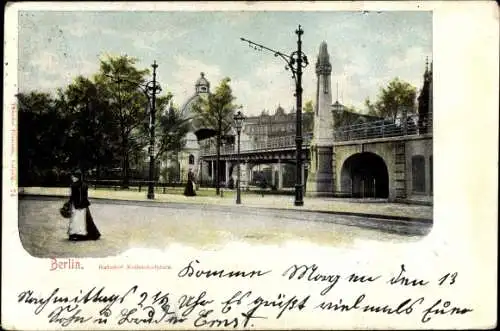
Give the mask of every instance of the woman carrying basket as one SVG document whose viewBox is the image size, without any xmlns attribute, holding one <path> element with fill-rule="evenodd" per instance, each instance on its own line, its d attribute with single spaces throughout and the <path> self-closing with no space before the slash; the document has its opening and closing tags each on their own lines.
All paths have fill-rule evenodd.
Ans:
<svg viewBox="0 0 500 331">
<path fill-rule="evenodd" d="M 71 178 L 72 182 L 71 187 L 71 194 L 68 202 L 71 208 L 71 215 L 69 219 L 69 223 L 68 230 L 69 240 L 75 241 L 80 240 L 95 240 L 99 239 L 101 235 L 94 222 L 89 209 L 90 203 L 88 199 L 88 188 L 87 184 L 83 182 L 82 173 L 78 170 L 72 173 Z"/>
</svg>

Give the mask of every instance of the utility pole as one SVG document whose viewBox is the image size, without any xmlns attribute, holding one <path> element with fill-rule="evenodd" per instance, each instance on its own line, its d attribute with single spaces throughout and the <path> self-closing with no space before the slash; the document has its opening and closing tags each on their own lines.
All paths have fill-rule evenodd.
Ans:
<svg viewBox="0 0 500 331">
<path fill-rule="evenodd" d="M 149 171 L 149 178 L 147 198 L 150 199 L 154 199 L 154 179 L 155 159 L 154 155 L 155 135 L 155 130 L 156 94 L 161 92 L 161 88 L 157 85 L 156 78 L 156 70 L 158 66 L 155 60 L 152 65 L 153 71 L 153 75 L 152 86 L 147 85 L 147 90 L 151 95 L 150 125 L 150 139 L 149 154 L 150 158 Z"/>
<path fill-rule="evenodd" d="M 156 95 L 161 93 L 162 89 L 156 80 L 156 70 L 158 66 L 156 59 L 152 65 L 153 71 L 153 80 L 143 84 L 131 81 L 120 77 L 116 78 L 110 75 L 106 75 L 119 84 L 123 81 L 133 84 L 136 84 L 138 88 L 140 88 L 147 98 L 150 118 L 149 134 L 150 138 L 148 152 L 150 158 L 149 163 L 149 171 L 148 186 L 147 199 L 154 199 L 154 168 L 155 158 L 154 154 L 155 136 L 155 129 Z M 120 108 L 121 106 L 121 99 L 120 88 L 119 90 L 119 94 Z M 127 167 L 123 168 L 127 171 Z M 126 175 L 125 178 L 129 178 Z"/>
<path fill-rule="evenodd" d="M 276 57 L 280 57 L 287 63 L 286 70 L 290 69 L 295 83 L 296 111 L 296 136 L 295 140 L 296 144 L 296 172 L 295 195 L 294 206 L 303 206 L 304 202 L 303 200 L 304 192 L 303 188 L 302 167 L 303 162 L 302 157 L 302 144 L 303 140 L 302 133 L 302 71 L 309 63 L 306 55 L 302 51 L 302 43 L 301 36 L 305 33 L 300 24 L 295 32 L 297 36 L 297 50 L 288 55 L 244 38 L 239 38 L 243 41 L 248 43 L 250 47 L 256 50 L 265 50 L 273 53 Z"/>
</svg>

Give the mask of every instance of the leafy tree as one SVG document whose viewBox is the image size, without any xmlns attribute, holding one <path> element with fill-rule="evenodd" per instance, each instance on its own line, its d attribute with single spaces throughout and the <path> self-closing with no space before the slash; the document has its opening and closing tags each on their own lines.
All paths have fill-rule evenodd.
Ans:
<svg viewBox="0 0 500 331">
<path fill-rule="evenodd" d="M 118 154 L 118 132 L 113 124 L 113 115 L 110 110 L 108 102 L 104 97 L 104 94 L 94 82 L 82 76 L 78 76 L 66 89 L 59 97 L 61 107 L 65 109 L 66 115 L 69 120 L 70 128 L 67 139 L 67 145 L 66 149 L 72 152 L 71 157 L 76 164 L 84 171 L 88 169 L 96 168 L 98 177 L 101 166 L 110 166 L 114 164 Z"/>
<path fill-rule="evenodd" d="M 302 118 L 302 133 L 305 134 L 309 134 L 313 132 L 314 124 L 314 107 L 313 102 L 312 100 L 308 100 L 304 105 L 303 109 Z"/>
<path fill-rule="evenodd" d="M 395 78 L 388 83 L 387 87 L 381 88 L 379 94 L 375 103 L 372 103 L 368 97 L 365 101 L 365 104 L 369 111 L 369 115 L 395 120 L 403 107 L 407 109 L 408 113 L 414 113 L 416 106 L 416 88 L 410 84 L 397 78 Z"/>
<path fill-rule="evenodd" d="M 216 194 L 220 195 L 220 173 L 219 169 L 220 161 L 220 149 L 222 136 L 228 133 L 233 123 L 233 117 L 236 109 L 241 108 L 234 103 L 235 99 L 230 84 L 230 78 L 226 77 L 220 83 L 213 94 L 209 94 L 206 98 L 199 98 L 192 107 L 193 114 L 195 114 L 195 119 L 199 126 L 215 130 L 216 140 L 216 155 L 217 165 L 215 168 L 215 176 Z"/>
<path fill-rule="evenodd" d="M 314 109 L 313 102 L 312 100 L 308 100 L 304 105 L 303 110 L 304 113 L 314 113 Z"/>
<path fill-rule="evenodd" d="M 164 98 L 160 98 L 158 103 L 160 111 L 157 128 L 157 148 L 156 159 L 165 159 L 168 155 L 166 154 L 180 150 L 186 145 L 185 137 L 191 127 L 190 121 L 191 119 L 184 116 L 181 110 L 170 102 L 170 107 L 168 107 L 171 95 Z"/>
<path fill-rule="evenodd" d="M 313 102 L 310 100 L 305 103 L 305 104 L 303 108 L 302 117 L 302 133 L 303 135 L 307 135 L 312 134 L 312 133 L 314 129 L 314 106 Z"/>
<path fill-rule="evenodd" d="M 19 110 L 19 146 L 18 160 L 19 170 L 19 177 L 20 185 L 31 183 L 35 180 L 48 179 L 48 176 L 58 176 L 61 169 L 61 165 L 65 163 L 67 156 L 62 146 L 64 138 L 67 132 L 67 124 L 58 109 L 55 99 L 46 93 L 36 92 L 35 91 L 28 93 L 21 93 L 17 95 Z"/>
<path fill-rule="evenodd" d="M 170 92 L 168 94 L 161 96 L 156 99 L 156 107 L 155 144 L 155 160 L 157 161 L 161 159 L 165 160 L 172 156 L 172 154 L 182 149 L 185 145 L 185 137 L 190 128 L 190 118 L 186 118 L 178 108 L 174 106 L 172 102 L 173 96 Z M 136 141 L 138 141 L 141 149 L 149 145 L 149 122 L 141 126 L 136 137 Z"/>
<path fill-rule="evenodd" d="M 116 57 L 109 56 L 101 60 L 99 73 L 95 77 L 95 81 L 108 103 L 118 130 L 122 169 L 123 187 L 128 187 L 129 177 L 130 153 L 140 145 L 134 142 L 134 131 L 146 120 L 147 110 L 149 102 L 147 97 L 138 87 L 144 85 L 149 69 L 140 70 L 135 67 L 136 59 L 125 55 Z"/>
</svg>

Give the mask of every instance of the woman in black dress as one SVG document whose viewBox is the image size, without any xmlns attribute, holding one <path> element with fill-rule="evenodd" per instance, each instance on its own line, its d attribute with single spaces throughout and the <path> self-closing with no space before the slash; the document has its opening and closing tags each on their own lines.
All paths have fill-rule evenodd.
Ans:
<svg viewBox="0 0 500 331">
<path fill-rule="evenodd" d="M 99 239 L 101 235 L 94 222 L 89 209 L 90 203 L 88 199 L 88 188 L 87 184 L 83 182 L 81 171 L 75 171 L 71 176 L 72 181 L 71 188 L 71 194 L 69 200 L 72 211 L 72 215 L 69 222 L 68 232 L 69 240 L 95 240 Z"/>
<path fill-rule="evenodd" d="M 184 195 L 187 196 L 196 196 L 196 193 L 194 187 L 194 173 L 190 170 L 188 173 L 188 178 L 186 186 L 184 191 Z"/>
</svg>

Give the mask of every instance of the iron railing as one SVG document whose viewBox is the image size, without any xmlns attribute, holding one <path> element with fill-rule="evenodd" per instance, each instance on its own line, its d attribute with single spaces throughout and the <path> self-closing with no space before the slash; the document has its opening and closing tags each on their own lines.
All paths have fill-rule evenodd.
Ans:
<svg viewBox="0 0 500 331">
<path fill-rule="evenodd" d="M 432 112 L 424 115 L 414 114 L 406 116 L 400 116 L 393 120 L 379 120 L 339 127 L 334 130 L 334 141 L 336 142 L 380 138 L 413 135 L 432 134 L 433 120 Z M 267 140 L 258 142 L 246 141 L 242 141 L 240 147 L 241 153 L 252 151 L 269 151 L 290 148 L 295 148 L 295 136 L 279 136 L 281 137 L 268 138 Z M 212 143 L 209 145 L 202 146 L 200 150 L 201 156 L 216 155 L 216 145 Z M 237 149 L 235 144 L 221 146 L 220 155 L 233 155 L 237 153 Z M 305 135 L 303 142 L 303 146 L 308 147 L 312 139 L 312 135 Z"/>
<path fill-rule="evenodd" d="M 378 138 L 391 137 L 432 133 L 432 113 L 423 115 L 413 114 L 406 116 L 400 116 L 393 120 L 380 120 L 345 126 L 334 129 L 334 137 L 335 141 L 347 141 Z"/>
<path fill-rule="evenodd" d="M 268 138 L 267 140 L 258 142 L 246 141 L 242 141 L 240 144 L 240 153 L 251 151 L 268 151 L 280 149 L 291 148 L 295 148 L 296 145 L 295 140 L 296 136 L 279 136 L 281 137 Z M 220 155 L 231 155 L 237 153 L 237 146 L 234 144 L 220 146 Z M 209 155 L 216 155 L 216 148 L 215 144 L 212 144 L 208 146 L 203 146 L 199 149 L 202 156 Z M 309 146 L 312 136 L 307 134 L 303 139 L 303 146 Z"/>
</svg>

